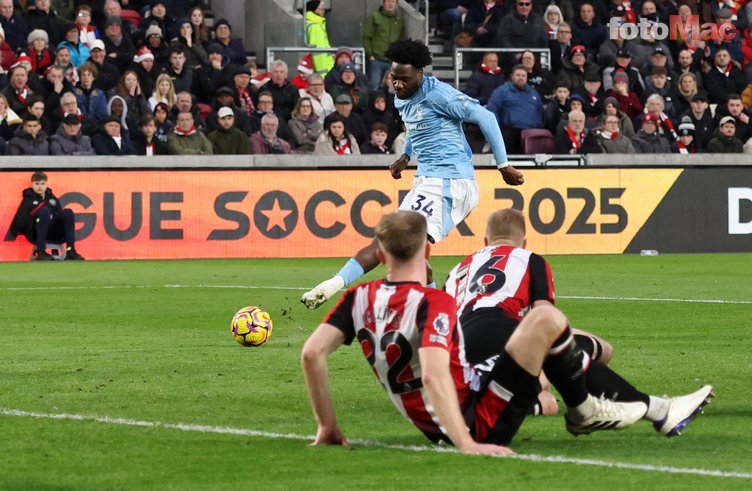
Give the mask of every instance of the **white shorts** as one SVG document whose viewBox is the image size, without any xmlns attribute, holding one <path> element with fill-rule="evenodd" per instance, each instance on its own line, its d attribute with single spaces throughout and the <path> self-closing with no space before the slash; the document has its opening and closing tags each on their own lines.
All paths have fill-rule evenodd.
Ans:
<svg viewBox="0 0 752 491">
<path fill-rule="evenodd" d="M 466 218 L 479 202 L 479 190 L 475 180 L 467 179 L 446 179 L 431 177 L 419 176 L 414 178 L 413 188 L 405 197 L 398 210 L 409 210 L 418 212 L 426 216 L 428 234 L 432 242 L 437 243 L 447 236 L 460 222 Z"/>
</svg>

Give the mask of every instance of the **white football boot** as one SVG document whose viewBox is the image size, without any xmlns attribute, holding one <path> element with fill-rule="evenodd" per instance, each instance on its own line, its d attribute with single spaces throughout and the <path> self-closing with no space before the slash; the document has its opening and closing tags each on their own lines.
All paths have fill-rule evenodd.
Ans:
<svg viewBox="0 0 752 491">
<path fill-rule="evenodd" d="M 707 405 L 714 396 L 713 387 L 710 385 L 705 385 L 697 391 L 686 395 L 669 398 L 669 404 L 667 415 L 661 420 L 653 423 L 654 428 L 659 432 L 669 437 L 678 436 L 685 427 L 697 416 L 703 412 L 703 408 Z"/>
<path fill-rule="evenodd" d="M 346 285 L 345 284 L 343 278 L 336 274 L 335 276 L 321 283 L 311 290 L 303 294 L 300 301 L 310 309 L 316 309 L 328 300 Z"/>
<path fill-rule="evenodd" d="M 630 426 L 642 418 L 647 411 L 647 405 L 643 402 L 617 402 L 602 398 L 596 398 L 589 394 L 587 400 L 575 408 L 570 408 L 565 416 L 566 429 L 574 435 L 587 434 L 596 431 L 622 429 Z"/>
</svg>

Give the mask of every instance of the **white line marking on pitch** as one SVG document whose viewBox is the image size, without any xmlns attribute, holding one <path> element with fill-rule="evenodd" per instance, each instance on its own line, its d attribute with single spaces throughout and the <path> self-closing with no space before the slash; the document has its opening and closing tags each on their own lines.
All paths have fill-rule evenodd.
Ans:
<svg viewBox="0 0 752 491">
<path fill-rule="evenodd" d="M 193 285 L 168 284 L 164 285 L 115 285 L 93 286 L 86 285 L 76 286 L 47 286 L 25 287 L 0 287 L 0 291 L 32 291 L 65 290 L 113 289 L 145 289 L 166 288 L 187 289 L 191 288 L 202 289 L 242 289 L 275 290 L 308 291 L 309 287 L 269 286 L 245 285 L 217 285 L 197 284 Z M 678 303 L 737 304 L 743 305 L 752 304 L 752 301 L 738 300 L 712 299 L 653 298 L 635 297 L 600 296 L 585 296 L 557 295 L 558 299 L 617 301 L 671 302 Z"/>
<path fill-rule="evenodd" d="M 282 439 L 306 441 L 312 441 L 315 437 L 311 435 L 303 435 L 292 433 L 279 433 L 218 426 L 135 420 L 123 418 L 102 417 L 63 413 L 44 413 L 5 408 L 0 408 L 0 415 L 58 420 L 70 420 L 142 427 L 150 427 L 204 433 L 237 435 L 275 439 Z M 563 463 L 655 472 L 674 474 L 682 474 L 726 478 L 752 479 L 752 473 L 652 465 L 648 465 L 575 458 L 560 456 L 547 456 L 531 454 L 517 454 L 509 458 L 535 462 Z M 351 444 L 390 449 L 418 452 L 457 453 L 456 449 L 448 447 L 413 445 L 388 444 L 376 440 L 360 439 L 351 439 Z"/>
</svg>

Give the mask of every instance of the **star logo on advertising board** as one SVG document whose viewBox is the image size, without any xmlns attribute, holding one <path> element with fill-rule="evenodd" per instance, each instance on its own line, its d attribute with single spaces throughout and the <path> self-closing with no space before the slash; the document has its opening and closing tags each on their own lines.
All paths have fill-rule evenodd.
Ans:
<svg viewBox="0 0 752 491">
<path fill-rule="evenodd" d="M 280 191 L 270 191 L 262 196 L 257 203 L 254 212 L 254 220 L 260 232 L 265 236 L 269 238 L 276 239 L 287 237 L 294 229 L 298 219 L 298 211 L 297 206 L 293 198 L 287 193 Z"/>
</svg>

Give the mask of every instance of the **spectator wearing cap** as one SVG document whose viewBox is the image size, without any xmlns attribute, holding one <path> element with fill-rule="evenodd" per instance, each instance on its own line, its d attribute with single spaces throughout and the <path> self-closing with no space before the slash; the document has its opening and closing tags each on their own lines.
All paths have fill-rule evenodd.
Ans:
<svg viewBox="0 0 752 491">
<path fill-rule="evenodd" d="M 224 108 L 230 108 L 233 112 L 234 118 L 234 127 L 242 131 L 248 136 L 259 129 L 259 122 L 256 118 L 252 118 L 240 107 L 236 106 L 233 91 L 231 88 L 225 86 L 218 88 L 212 102 L 212 111 L 207 114 L 205 122 L 208 131 L 213 131 L 219 127 L 218 120 L 218 111 Z"/>
<path fill-rule="evenodd" d="M 92 145 L 97 155 L 136 155 L 136 149 L 128 135 L 122 132 L 121 121 L 117 116 L 108 116 L 105 120 L 101 129 L 92 139 Z"/>
<path fill-rule="evenodd" d="M 270 67 L 270 79 L 264 86 L 263 90 L 267 91 L 272 94 L 274 101 L 275 114 L 276 114 L 285 121 L 289 120 L 292 111 L 299 97 L 298 88 L 288 80 L 288 66 L 283 60 L 275 60 Z"/>
<path fill-rule="evenodd" d="M 102 37 L 107 55 L 117 66 L 121 73 L 128 69 L 136 50 L 131 38 L 123 32 L 123 23 L 120 17 L 114 16 L 109 16 L 105 22 L 104 34 Z"/>
<path fill-rule="evenodd" d="M 557 82 L 565 83 L 574 90 L 584 85 L 585 76 L 587 75 L 599 77 L 599 71 L 598 67 L 594 62 L 590 61 L 586 58 L 586 48 L 582 45 L 574 45 L 571 50 L 569 59 L 563 61 L 562 69 L 557 76 Z"/>
<path fill-rule="evenodd" d="M 610 38 L 599 47 L 598 58 L 599 65 L 604 71 L 609 67 L 615 66 L 617 62 L 616 58 L 618 53 L 621 51 L 623 55 L 628 54 L 632 66 L 639 66 L 647 62 L 647 58 L 637 58 L 637 52 L 634 48 L 635 41 L 624 39 L 620 29 L 616 31 L 616 38 Z"/>
<path fill-rule="evenodd" d="M 658 134 L 659 117 L 649 113 L 644 115 L 640 128 L 632 141 L 637 153 L 642 154 L 670 153 L 670 146 L 667 140 Z"/>
<path fill-rule="evenodd" d="M 544 48 L 548 46 L 548 36 L 543 19 L 540 14 L 533 11 L 533 0 L 515 0 L 513 10 L 501 18 L 491 45 L 504 48 L 529 48 L 533 47 Z M 501 64 L 506 73 L 514 64 L 514 56 L 504 56 Z"/>
<path fill-rule="evenodd" d="M 495 89 L 505 82 L 505 77 L 503 72 L 499 66 L 499 61 L 497 53 L 493 52 L 488 52 L 484 54 L 483 59 L 479 66 L 473 71 L 467 81 L 465 88 L 464 93 L 478 100 L 481 105 L 486 105 L 491 94 Z"/>
<path fill-rule="evenodd" d="M 233 77 L 233 81 L 230 85 L 234 92 L 235 104 L 240 107 L 251 117 L 256 110 L 257 94 L 251 82 L 251 72 L 249 68 L 245 66 L 238 66 L 235 70 Z"/>
<path fill-rule="evenodd" d="M 641 96 L 645 88 L 645 83 L 640 72 L 632 63 L 632 57 L 628 48 L 622 47 L 616 53 L 614 64 L 604 69 L 602 79 L 603 85 L 603 89 L 607 91 L 613 88 L 613 75 L 616 70 L 620 70 L 626 73 L 629 79 L 628 83 L 630 91 L 636 92 L 638 96 Z"/>
<path fill-rule="evenodd" d="M 332 86 L 330 92 L 336 103 L 338 96 L 342 94 L 348 94 L 353 104 L 353 111 L 359 114 L 363 114 L 368 107 L 368 95 L 369 91 L 367 87 L 359 83 L 356 73 L 357 70 L 353 64 L 345 64 L 341 69 L 340 81 Z"/>
<path fill-rule="evenodd" d="M 186 16 L 177 20 L 178 35 L 171 39 L 169 44 L 170 48 L 180 47 L 183 51 L 186 57 L 186 66 L 195 72 L 198 67 L 204 65 L 208 62 L 207 53 L 203 45 L 199 42 L 194 40 L 193 26 L 191 22 Z"/>
<path fill-rule="evenodd" d="M 89 61 L 98 69 L 98 75 L 95 82 L 96 87 L 106 92 L 112 90 L 117 84 L 121 75 L 120 71 L 117 66 L 106 54 L 104 43 L 100 38 L 93 42 L 91 47 Z"/>
<path fill-rule="evenodd" d="M 651 96 L 655 94 L 662 96 L 664 104 L 663 112 L 665 112 L 671 120 L 675 121 L 679 114 L 676 110 L 674 103 L 676 97 L 676 92 L 673 87 L 668 82 L 668 73 L 665 67 L 652 67 L 651 75 L 646 81 L 646 88 L 642 96 L 646 101 Z"/>
<path fill-rule="evenodd" d="M 624 135 L 625 137 L 630 139 L 634 137 L 635 133 L 633 124 L 630 118 L 621 110 L 619 102 L 613 97 L 605 97 L 603 105 L 603 112 L 596 122 L 596 124 L 603 125 L 606 117 L 612 115 L 617 117 L 619 122 L 618 125 L 620 133 Z"/>
<path fill-rule="evenodd" d="M 260 128 L 263 116 L 267 114 L 276 114 L 273 95 L 263 89 L 258 96 L 258 104 L 256 109 L 251 116 L 251 119 L 255 120 L 254 125 L 256 128 Z M 286 121 L 281 118 L 278 118 L 277 127 L 277 134 L 279 137 L 292 145 L 294 141 L 294 136 Z"/>
<path fill-rule="evenodd" d="M 522 129 L 543 128 L 543 106 L 539 93 L 527 83 L 527 70 L 519 64 L 511 70 L 509 80 L 498 88 L 491 94 L 487 107 L 496 117 L 501 127 L 502 134 L 509 154 L 522 154 L 521 137 Z"/>
<path fill-rule="evenodd" d="M 703 91 L 699 91 L 692 98 L 690 102 L 690 110 L 684 113 L 682 117 L 688 117 L 695 127 L 695 140 L 700 148 L 706 149 L 709 141 L 712 137 L 715 131 L 717 126 L 714 122 L 709 107 L 707 94 Z"/>
<path fill-rule="evenodd" d="M 140 27 L 142 31 L 148 30 L 148 28 L 155 25 L 159 27 L 163 37 L 167 40 L 171 39 L 177 35 L 177 27 L 175 18 L 167 9 L 166 0 L 150 0 L 150 10 L 145 14 L 144 19 Z M 139 34 L 136 33 L 136 40 Z"/>
<path fill-rule="evenodd" d="M 573 109 L 570 112 L 567 119 L 567 124 L 559 129 L 555 137 L 555 148 L 557 154 L 583 155 L 593 153 L 603 153 L 603 150 L 598 143 L 595 134 L 588 129 L 585 124 L 586 116 L 582 111 Z"/>
<path fill-rule="evenodd" d="M 617 115 L 613 114 L 604 116 L 602 126 L 594 131 L 598 143 L 605 153 L 610 154 L 635 154 L 635 149 L 630 139 L 621 132 L 619 126 L 619 119 Z"/>
<path fill-rule="evenodd" d="M 215 155 L 246 155 L 252 153 L 252 149 L 249 136 L 239 129 L 235 127 L 235 113 L 232 108 L 224 106 L 219 109 L 216 114 L 216 128 L 207 135 L 208 140 L 212 143 L 213 151 Z"/>
<path fill-rule="evenodd" d="M 726 103 L 717 107 L 714 121 L 716 128 L 723 116 L 733 116 L 736 129 L 735 132 L 735 137 L 745 143 L 752 135 L 752 125 L 750 121 L 750 115 L 744 107 L 741 98 L 740 94 L 729 94 Z"/>
<path fill-rule="evenodd" d="M 297 66 L 297 74 L 291 81 L 292 84 L 296 86 L 298 90 L 307 88 L 308 82 L 308 78 L 313 72 L 313 56 L 309 53 L 301 58 Z"/>
<path fill-rule="evenodd" d="M 51 7 L 51 0 L 38 0 L 33 3 L 35 4 L 27 9 L 26 19 L 30 30 L 39 29 L 43 30 L 48 33 L 50 44 L 56 46 L 59 42 L 63 40 L 65 21 L 57 15 Z"/>
<path fill-rule="evenodd" d="M 588 123 L 598 118 L 603 111 L 603 104 L 606 94 L 602 87 L 600 76 L 595 72 L 586 73 L 584 78 L 583 87 L 579 88 L 576 92 L 582 96 L 584 102 L 584 106 L 583 110 L 588 118 Z"/>
<path fill-rule="evenodd" d="M 158 71 L 160 71 L 169 64 L 170 47 L 166 39 L 162 30 L 158 24 L 152 24 L 144 31 L 144 36 L 142 40 L 136 44 L 139 49 L 146 46 L 154 56 L 155 63 L 158 67 Z"/>
<path fill-rule="evenodd" d="M 21 14 L 15 12 L 14 0 L 0 0 L 0 25 L 5 32 L 6 40 L 10 45 L 13 51 L 24 49 L 27 44 L 27 36 L 30 31 L 25 17 Z"/>
<path fill-rule="evenodd" d="M 210 103 L 213 99 L 218 89 L 229 84 L 232 85 L 234 76 L 237 66 L 229 63 L 229 60 L 224 59 L 222 48 L 216 43 L 212 42 L 207 45 L 207 62 L 194 70 L 194 87 L 198 100 L 203 103 Z"/>
<path fill-rule="evenodd" d="M 319 48 L 331 48 L 329 40 L 325 17 L 326 13 L 326 8 L 323 0 L 309 0 L 305 5 L 306 39 L 307 45 Z M 327 53 L 314 54 L 314 71 L 321 74 L 325 74 L 331 70 L 335 64 L 331 55 Z"/>
<path fill-rule="evenodd" d="M 9 72 L 8 79 L 8 85 L 4 88 L 0 92 L 5 95 L 8 102 L 9 107 L 14 110 L 17 114 L 23 114 L 27 106 L 27 98 L 34 93 L 28 86 L 29 79 L 27 70 L 24 66 L 16 64 Z"/>
<path fill-rule="evenodd" d="M 29 155 L 34 156 L 49 155 L 49 141 L 47 133 L 42 128 L 41 121 L 33 114 L 28 113 L 24 115 L 22 125 L 16 129 L 12 138 L 8 141 L 7 152 L 10 155 Z"/>
<path fill-rule="evenodd" d="M 232 29 L 227 19 L 222 18 L 217 20 L 214 26 L 214 40 L 223 50 L 224 57 L 236 65 L 245 65 L 247 61 L 245 50 L 242 40 L 237 38 L 232 38 Z"/>
<path fill-rule="evenodd" d="M 319 73 L 312 73 L 308 79 L 308 85 L 306 89 L 300 89 L 299 92 L 300 97 L 309 97 L 313 105 L 313 110 L 317 115 L 320 123 L 323 125 L 325 118 L 336 110 L 333 98 L 326 90 L 324 80 Z"/>
<path fill-rule="evenodd" d="M 104 0 L 101 13 L 99 11 L 95 12 L 95 21 L 100 25 L 100 32 L 104 32 L 106 30 L 106 26 L 111 17 L 121 18 L 122 10 L 123 10 L 120 4 L 120 0 Z M 126 34 L 132 41 L 131 36 L 137 29 L 129 20 L 122 20 L 121 24 L 122 32 Z"/>
<path fill-rule="evenodd" d="M 703 74 L 703 85 L 707 91 L 710 103 L 724 104 L 729 94 L 733 93 L 740 94 L 745 88 L 747 84 L 743 73 L 735 66 L 727 49 L 722 48 L 717 50 L 713 59 L 713 67 L 707 72 Z"/>
<path fill-rule="evenodd" d="M 343 67 L 347 65 L 355 66 L 353 52 L 348 48 L 340 48 L 335 54 L 335 65 L 324 77 L 325 87 L 328 92 L 331 92 L 333 86 L 341 82 L 341 72 Z M 365 88 L 369 87 L 369 82 L 360 69 L 355 71 L 357 79 L 359 85 Z"/>
<path fill-rule="evenodd" d="M 573 44 L 585 46 L 587 58 L 595 59 L 601 45 L 607 41 L 608 37 L 608 32 L 606 28 L 599 19 L 594 8 L 594 4 L 588 1 L 585 1 L 580 4 L 579 15 L 575 20 L 572 27 L 573 33 Z"/>
<path fill-rule="evenodd" d="M 335 114 L 343 120 L 347 131 L 357 142 L 360 145 L 364 144 L 369 138 L 369 132 L 361 116 L 354 111 L 352 97 L 346 93 L 342 93 L 335 97 L 335 112 L 326 117 L 324 123 L 324 128 L 328 128 L 330 123 L 335 116 Z"/>
<path fill-rule="evenodd" d="M 168 136 L 168 150 L 170 155 L 213 155 L 213 148 L 211 142 L 207 139 L 205 135 L 196 128 L 194 117 L 190 111 L 183 111 L 178 113 L 174 130 Z"/>
<path fill-rule="evenodd" d="M 744 61 L 744 53 L 742 50 L 741 34 L 747 27 L 746 8 L 738 8 L 736 13 L 732 12 L 728 4 L 714 12 L 715 20 L 719 28 L 723 27 L 729 35 L 725 39 L 718 36 L 707 41 L 707 45 L 710 50 L 710 57 L 714 54 L 717 49 L 724 48 L 728 50 L 733 60 L 740 64 Z M 733 4 L 737 2 L 729 2 Z"/>
<path fill-rule="evenodd" d="M 169 59 L 169 63 L 164 72 L 171 78 L 176 91 L 182 91 L 193 92 L 193 82 L 194 80 L 193 71 L 185 65 L 186 61 L 186 57 L 181 47 L 174 47 L 170 49 Z"/>
<path fill-rule="evenodd" d="M 677 132 L 678 134 L 678 138 L 675 144 L 671 146 L 672 153 L 689 154 L 699 153 L 703 150 L 701 148 L 695 139 L 695 127 L 690 118 L 686 116 L 680 120 Z"/>
<path fill-rule="evenodd" d="M 742 153 L 744 144 L 741 140 L 735 137 L 736 125 L 735 119 L 731 116 L 725 116 L 720 119 L 718 129 L 707 145 L 707 153 Z"/>
<path fill-rule="evenodd" d="M 629 90 L 629 77 L 623 70 L 616 70 L 613 75 L 613 88 L 606 93 L 606 95 L 614 98 L 619 102 L 620 108 L 631 120 L 643 112 L 643 106 L 639 98 L 635 92 Z"/>
<path fill-rule="evenodd" d="M 390 44 L 404 36 L 404 18 L 400 15 L 397 0 L 382 0 L 382 5 L 368 16 L 362 30 L 362 41 L 368 63 L 368 73 L 370 81 L 371 89 L 377 89 L 385 72 L 391 68 L 391 60 L 386 57 L 385 53 Z M 492 30 L 484 27 L 486 36 L 492 37 L 495 30 L 496 24 Z M 501 18 L 501 8 L 497 6 L 496 22 Z M 469 26 L 471 12 L 469 12 L 465 24 Z M 491 10 L 488 15 L 492 15 Z M 492 34 L 488 35 L 489 30 Z M 491 25 L 490 21 L 487 26 Z"/>
<path fill-rule="evenodd" d="M 64 40 L 58 44 L 57 49 L 67 48 L 70 54 L 72 65 L 77 68 L 83 64 L 90 57 L 90 51 L 87 45 L 80 42 L 79 35 L 79 29 L 74 22 L 65 25 L 64 30 Z"/>
<path fill-rule="evenodd" d="M 644 65 L 640 68 L 640 73 L 643 79 L 647 79 L 650 75 L 653 67 L 661 66 L 666 68 L 668 73 L 668 82 L 673 85 L 676 81 L 676 77 L 673 73 L 672 69 L 673 65 L 673 61 L 671 57 L 668 48 L 662 45 L 657 45 L 651 52 L 649 62 Z"/>
<path fill-rule="evenodd" d="M 157 64 L 154 56 L 150 49 L 146 46 L 141 46 L 135 54 L 132 62 L 129 66 L 129 70 L 135 72 L 138 78 L 142 90 L 144 94 L 152 94 L 155 89 L 156 79 L 162 71 L 163 67 Z"/>
<path fill-rule="evenodd" d="M 39 28 L 30 32 L 27 37 L 28 58 L 31 63 L 33 73 L 40 75 L 44 75 L 45 71 L 54 61 L 54 56 L 52 52 L 49 48 L 49 39 L 47 33 Z"/>
<path fill-rule="evenodd" d="M 96 87 L 96 79 L 98 75 L 98 71 L 95 65 L 90 62 L 85 62 L 79 69 L 79 82 L 73 90 L 77 100 L 77 104 L 83 114 L 90 117 L 97 123 L 101 123 L 106 116 L 107 98 L 103 90 Z"/>
<path fill-rule="evenodd" d="M 634 122 L 636 127 L 640 127 L 642 120 L 649 114 L 656 118 L 657 134 L 666 140 L 669 145 L 674 144 L 678 137 L 676 131 L 674 121 L 667 113 L 664 98 L 658 94 L 652 94 L 646 100 L 643 113 L 637 116 Z"/>
<path fill-rule="evenodd" d="M 50 155 L 96 155 L 92 147 L 90 138 L 81 132 L 81 122 L 75 114 L 68 114 L 63 118 L 62 123 L 56 132 L 50 138 Z"/>
</svg>

